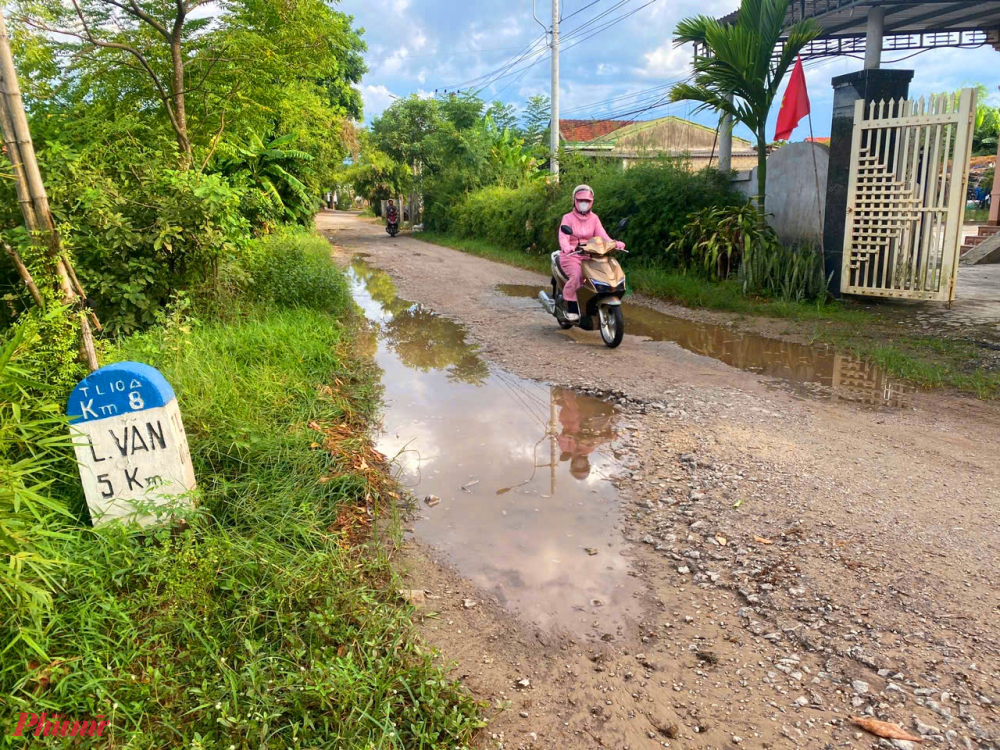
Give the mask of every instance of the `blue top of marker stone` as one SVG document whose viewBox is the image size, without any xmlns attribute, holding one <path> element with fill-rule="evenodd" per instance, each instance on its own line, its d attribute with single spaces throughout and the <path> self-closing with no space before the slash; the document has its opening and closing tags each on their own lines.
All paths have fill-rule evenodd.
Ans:
<svg viewBox="0 0 1000 750">
<path fill-rule="evenodd" d="M 135 362 L 120 362 L 99 369 L 78 383 L 68 400 L 67 410 L 71 423 L 87 422 L 124 415 L 130 413 L 164 406 L 174 399 L 174 393 L 170 385 L 159 371 L 148 365 Z"/>
</svg>

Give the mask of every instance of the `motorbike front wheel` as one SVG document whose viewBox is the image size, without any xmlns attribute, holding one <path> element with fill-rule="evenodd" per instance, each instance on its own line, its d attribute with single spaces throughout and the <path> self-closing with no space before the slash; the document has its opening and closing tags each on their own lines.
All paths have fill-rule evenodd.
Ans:
<svg viewBox="0 0 1000 750">
<path fill-rule="evenodd" d="M 622 342 L 624 334 L 624 318 L 621 307 L 618 304 L 613 306 L 603 306 L 599 307 L 600 329 L 601 337 L 605 344 L 610 348 L 616 348 Z"/>
</svg>

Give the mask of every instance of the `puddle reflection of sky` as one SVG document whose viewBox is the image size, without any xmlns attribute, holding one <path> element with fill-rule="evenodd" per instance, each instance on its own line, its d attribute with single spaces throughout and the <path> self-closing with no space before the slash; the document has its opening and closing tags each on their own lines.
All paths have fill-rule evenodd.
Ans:
<svg viewBox="0 0 1000 750">
<path fill-rule="evenodd" d="M 356 261 L 351 268 L 355 300 L 379 329 L 376 360 L 383 371 L 385 394 L 384 434 L 378 448 L 396 459 L 404 482 L 418 498 L 437 495 L 441 502 L 431 508 L 420 501 L 415 533 L 441 551 L 458 570 L 511 609 L 542 625 L 554 624 L 582 634 L 600 635 L 613 631 L 626 613 L 638 614 L 635 579 L 629 576 L 620 533 L 614 528 L 618 515 L 616 493 L 607 478 L 616 468 L 608 446 L 614 438 L 614 414 L 612 406 L 574 392 L 527 381 L 489 366 L 466 341 L 462 327 L 397 297 L 388 275 Z"/>
</svg>

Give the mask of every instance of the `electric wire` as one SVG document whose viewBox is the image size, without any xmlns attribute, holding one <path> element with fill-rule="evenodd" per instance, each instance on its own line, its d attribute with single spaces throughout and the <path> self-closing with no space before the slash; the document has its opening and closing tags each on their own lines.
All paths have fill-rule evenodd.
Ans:
<svg viewBox="0 0 1000 750">
<path fill-rule="evenodd" d="M 571 18 L 598 3 L 602 0 L 591 0 L 593 1 L 583 6 L 567 16 L 560 18 L 560 23 Z"/>
</svg>

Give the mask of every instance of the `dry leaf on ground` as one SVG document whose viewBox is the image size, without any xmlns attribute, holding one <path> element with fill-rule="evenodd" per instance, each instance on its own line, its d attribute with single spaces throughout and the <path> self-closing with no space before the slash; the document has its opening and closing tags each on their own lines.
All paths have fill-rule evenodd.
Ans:
<svg viewBox="0 0 1000 750">
<path fill-rule="evenodd" d="M 882 738 L 903 740 L 913 742 L 923 742 L 923 738 L 912 735 L 907 732 L 898 725 L 891 723 L 862 717 L 850 716 L 850 720 L 863 729 L 873 734 Z"/>
<path fill-rule="evenodd" d="M 757 542 L 762 544 L 769 545 L 773 544 L 773 541 L 759 536 L 755 536 L 754 539 Z"/>
</svg>

